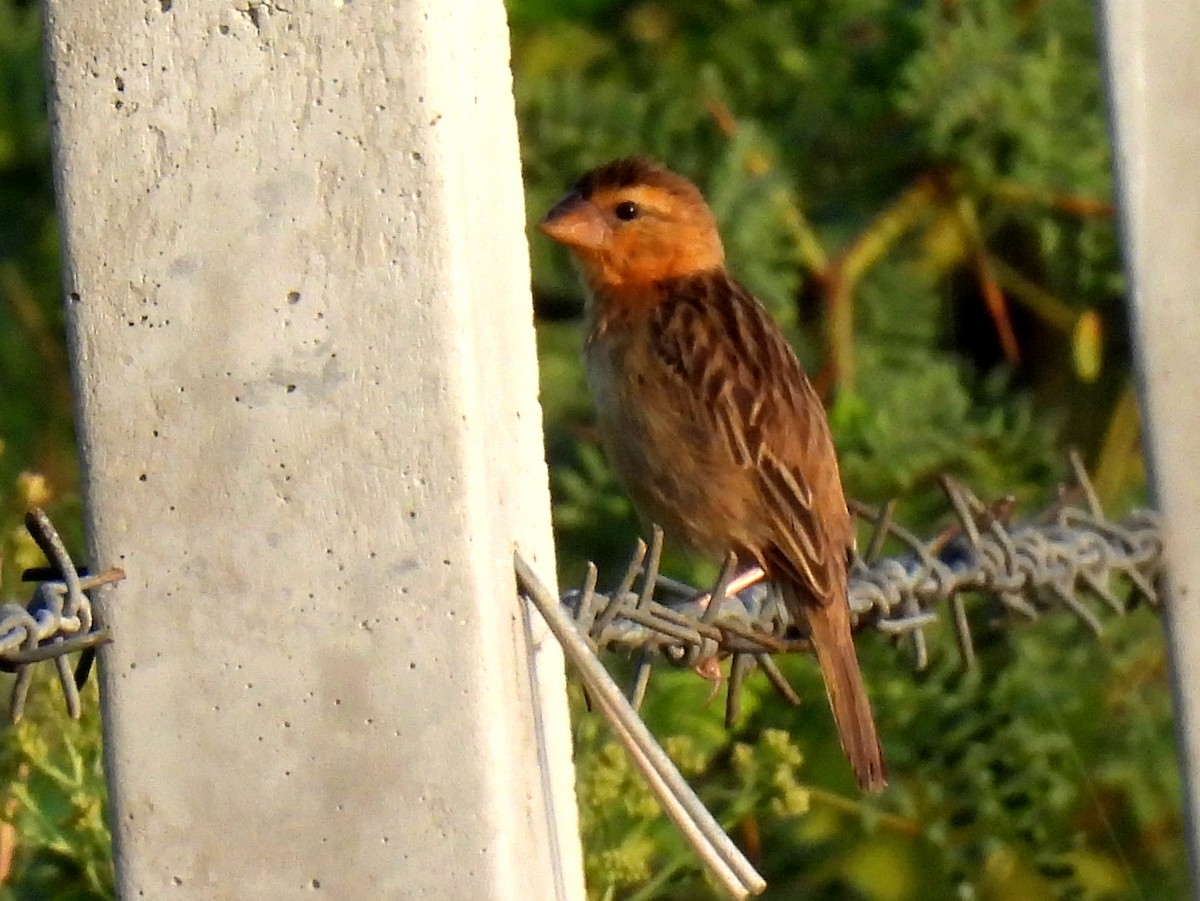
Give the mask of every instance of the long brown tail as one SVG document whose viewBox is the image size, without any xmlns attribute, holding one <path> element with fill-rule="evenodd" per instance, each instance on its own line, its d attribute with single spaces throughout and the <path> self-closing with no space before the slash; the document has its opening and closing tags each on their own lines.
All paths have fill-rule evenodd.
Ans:
<svg viewBox="0 0 1200 901">
<path fill-rule="evenodd" d="M 880 791 L 885 787 L 887 780 L 886 766 L 852 638 L 849 610 L 845 602 L 838 600 L 822 605 L 801 601 L 794 586 L 784 586 L 787 603 L 800 607 L 806 616 L 813 644 L 825 683 L 841 744 L 863 791 Z"/>
</svg>

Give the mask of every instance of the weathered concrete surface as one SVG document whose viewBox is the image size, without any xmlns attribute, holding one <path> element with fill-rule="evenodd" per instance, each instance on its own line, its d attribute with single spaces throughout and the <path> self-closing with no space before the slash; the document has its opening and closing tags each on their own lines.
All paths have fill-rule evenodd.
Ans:
<svg viewBox="0 0 1200 901">
<path fill-rule="evenodd" d="M 561 658 L 541 631 L 531 644 L 514 591 L 510 554 L 517 539 L 545 576 L 553 572 L 507 35 L 500 1 L 217 3 L 47 0 L 48 42 L 68 299 L 93 559 L 130 573 L 105 607 L 117 641 L 102 654 L 102 682 L 120 893 L 126 898 L 285 899 L 313 892 L 337 899 L 582 898 Z"/>
<path fill-rule="evenodd" d="M 1166 612 L 1172 664 L 1180 760 L 1185 779 L 1193 887 L 1200 886 L 1197 816 L 1200 811 L 1200 476 L 1196 467 L 1200 454 L 1200 212 L 1200 42 L 1200 5 L 1193 0 L 1104 0 L 1104 14 L 1124 251 L 1133 302 L 1144 425 L 1157 502 L 1163 516 L 1170 589 Z"/>
</svg>

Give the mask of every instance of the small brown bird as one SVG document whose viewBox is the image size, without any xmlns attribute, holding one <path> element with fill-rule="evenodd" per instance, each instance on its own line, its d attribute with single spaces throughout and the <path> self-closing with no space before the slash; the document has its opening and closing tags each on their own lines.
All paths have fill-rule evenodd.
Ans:
<svg viewBox="0 0 1200 901">
<path fill-rule="evenodd" d="M 794 622 L 807 621 L 842 744 L 862 789 L 879 790 L 886 784 L 885 764 L 853 644 L 847 594 L 847 562 L 854 538 L 827 419 L 822 406 L 787 341 L 764 308 L 726 272 L 723 247 L 713 215 L 692 182 L 646 159 L 615 160 L 584 175 L 540 222 L 540 230 L 572 250 L 589 292 L 585 352 L 588 381 L 608 455 L 643 518 L 661 525 L 669 537 L 716 561 L 732 549 L 743 562 L 755 561 L 779 587 Z"/>
</svg>

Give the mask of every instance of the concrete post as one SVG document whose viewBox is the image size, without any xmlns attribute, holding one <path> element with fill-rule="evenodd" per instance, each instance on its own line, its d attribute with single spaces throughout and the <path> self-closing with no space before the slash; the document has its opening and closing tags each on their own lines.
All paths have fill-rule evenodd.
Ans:
<svg viewBox="0 0 1200 901">
<path fill-rule="evenodd" d="M 1143 411 L 1157 502 L 1162 513 L 1170 589 L 1166 620 L 1171 653 L 1180 762 L 1183 769 L 1193 885 L 1200 885 L 1197 816 L 1200 811 L 1200 480 L 1196 466 L 1200 456 L 1200 238 L 1200 42 L 1200 5 L 1193 0 L 1104 0 L 1104 14 L 1124 252 L 1133 300 Z"/>
<path fill-rule="evenodd" d="M 47 32 L 70 340 L 75 368 L 92 560 L 129 572 L 103 611 L 117 639 L 102 655 L 101 676 L 119 891 L 124 899 L 288 899 L 312 893 L 335 899 L 581 899 L 583 894 L 560 654 L 539 623 L 533 636 L 514 594 L 513 542 L 546 574 L 553 573 L 507 36 L 501 0 L 374 2 L 367 0 L 234 0 L 223 3 L 46 0 Z"/>
</svg>

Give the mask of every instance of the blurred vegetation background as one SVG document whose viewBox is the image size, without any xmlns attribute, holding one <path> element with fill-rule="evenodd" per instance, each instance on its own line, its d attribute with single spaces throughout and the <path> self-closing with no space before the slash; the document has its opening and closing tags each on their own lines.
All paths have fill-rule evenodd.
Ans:
<svg viewBox="0 0 1200 901">
<path fill-rule="evenodd" d="M 1114 516 L 1145 498 L 1117 242 L 1094 7 L 1085 0 L 657 0 L 509 0 L 515 79 L 531 224 L 581 171 L 620 154 L 649 153 L 697 180 L 721 222 L 733 271 L 774 311 L 827 399 L 849 492 L 865 502 L 899 498 L 901 521 L 923 533 L 949 521 L 935 478 L 950 472 L 988 499 L 1011 495 L 1029 512 L 1052 497 L 1068 446 L 1081 449 Z M 1157 617 L 1144 609 L 1111 623 L 1102 643 L 1064 616 L 1017 628 L 976 603 L 979 670 L 962 672 L 949 634 L 935 631 L 931 667 L 913 673 L 906 651 L 871 633 L 859 641 L 894 781 L 881 798 L 860 797 L 838 750 L 816 668 L 808 659 L 782 661 L 806 702 L 787 709 L 758 678 L 747 687 L 741 723 L 726 732 L 707 685 L 689 674 L 661 674 L 652 685 L 645 716 L 705 799 L 770 880 L 769 899 L 1160 899 L 1189 897 L 1163 640 Z M 57 246 L 36 3 L 0 0 L 0 590 L 6 600 L 20 596 L 19 571 L 39 558 L 18 524 L 27 504 L 47 505 L 79 548 L 79 498 L 59 300 Z M 0 900 L 112 897 L 95 706 L 80 726 L 62 722 L 52 691 L 0 745 Z M 581 293 L 563 252 L 535 235 L 531 250 L 561 580 L 576 581 L 590 558 L 614 581 L 639 529 L 598 448 L 579 363 Z M 595 899 L 698 899 L 719 897 L 599 721 L 576 699 L 576 745 L 589 891 Z M 708 569 L 674 555 L 670 574 L 703 581 Z"/>
</svg>

